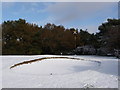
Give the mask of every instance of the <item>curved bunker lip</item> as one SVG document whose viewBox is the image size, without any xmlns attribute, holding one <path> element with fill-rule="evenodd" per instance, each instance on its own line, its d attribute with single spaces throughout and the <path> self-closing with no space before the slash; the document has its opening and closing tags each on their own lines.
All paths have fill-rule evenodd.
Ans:
<svg viewBox="0 0 120 90">
<path fill-rule="evenodd" d="M 88 60 L 78 58 L 70 57 L 44 57 L 42 58 L 36 59 L 27 61 L 23 61 L 23 62 L 12 65 L 10 68 L 11 69 L 24 64 L 30 64 L 34 62 L 41 61 L 47 59 L 62 59 L 60 58 L 64 59 L 68 59 L 77 60 L 90 61 Z M 100 61 L 96 61 L 90 60 L 91 62 L 95 62 L 99 64 L 100 67 L 101 63 Z"/>
</svg>

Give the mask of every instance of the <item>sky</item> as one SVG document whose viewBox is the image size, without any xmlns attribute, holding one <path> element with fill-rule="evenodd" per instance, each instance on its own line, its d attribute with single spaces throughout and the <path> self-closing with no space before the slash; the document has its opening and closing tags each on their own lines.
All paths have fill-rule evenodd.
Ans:
<svg viewBox="0 0 120 90">
<path fill-rule="evenodd" d="M 94 33 L 98 32 L 98 26 L 99 26 L 103 23 L 107 21 L 108 18 L 114 19 L 112 18 L 118 18 L 118 3 L 116 2 L 2 2 L 2 23 L 3 21 L 12 20 L 17 20 L 20 18 L 24 19 L 28 22 L 30 23 L 34 23 L 40 26 L 44 26 L 47 23 L 53 23 L 57 25 L 62 25 L 66 28 L 76 28 L 85 30 L 87 29 L 89 33 Z"/>
</svg>

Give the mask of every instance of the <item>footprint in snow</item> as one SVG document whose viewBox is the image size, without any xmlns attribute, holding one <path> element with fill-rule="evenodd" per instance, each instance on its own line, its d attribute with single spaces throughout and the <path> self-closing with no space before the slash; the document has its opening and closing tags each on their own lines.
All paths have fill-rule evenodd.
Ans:
<svg viewBox="0 0 120 90">
<path fill-rule="evenodd" d="M 85 84 L 83 88 L 94 88 L 94 85 L 90 84 Z"/>
</svg>

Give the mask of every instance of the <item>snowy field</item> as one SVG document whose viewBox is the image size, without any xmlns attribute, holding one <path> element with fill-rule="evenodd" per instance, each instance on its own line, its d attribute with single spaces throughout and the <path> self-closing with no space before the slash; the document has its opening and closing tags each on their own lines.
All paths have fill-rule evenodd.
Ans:
<svg viewBox="0 0 120 90">
<path fill-rule="evenodd" d="M 92 56 L 64 56 L 67 57 L 73 57 L 83 59 L 85 60 L 81 60 L 63 59 L 59 58 L 55 59 L 48 59 L 40 61 L 39 61 L 29 64 L 18 66 L 14 68 L 10 69 L 10 66 L 15 65 L 13 64 L 19 63 L 25 61 L 36 59 L 44 57 L 60 57 L 62 56 L 50 55 L 34 55 L 32 56 L 2 56 L 2 68 L 3 74 L 2 79 L 2 87 L 5 88 L 88 88 L 86 87 L 93 88 L 118 88 L 118 59 L 114 58 L 116 57 L 112 57 Z M 102 63 L 95 62 L 98 61 Z"/>
</svg>

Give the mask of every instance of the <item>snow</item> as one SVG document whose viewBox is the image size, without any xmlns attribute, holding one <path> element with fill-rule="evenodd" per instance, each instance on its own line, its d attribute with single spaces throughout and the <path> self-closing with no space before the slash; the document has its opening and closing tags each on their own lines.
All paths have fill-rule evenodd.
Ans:
<svg viewBox="0 0 120 90">
<path fill-rule="evenodd" d="M 93 88 L 118 88 L 118 59 L 117 59 L 114 57 L 93 56 L 81 56 L 83 55 L 77 56 L 71 56 L 51 55 L 33 55 L 31 56 L 2 56 L 1 55 L 3 64 L 2 63 L 3 77 L 2 87 L 5 88 L 88 88 L 86 87 Z M 30 64 L 26 64 L 12 68 L 11 70 L 10 67 L 11 66 L 17 63 L 19 63 L 25 61 L 41 58 L 44 57 L 72 57 L 84 59 L 85 60 L 81 60 L 63 59 L 59 58 L 55 59 L 48 59 L 36 62 Z M 94 62 L 92 61 L 97 61 L 101 62 L 101 64 Z"/>
<path fill-rule="evenodd" d="M 2 57 L 0 57 L 0 89 L 2 89 Z"/>
</svg>

